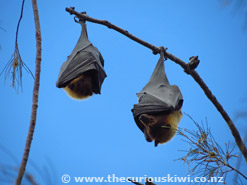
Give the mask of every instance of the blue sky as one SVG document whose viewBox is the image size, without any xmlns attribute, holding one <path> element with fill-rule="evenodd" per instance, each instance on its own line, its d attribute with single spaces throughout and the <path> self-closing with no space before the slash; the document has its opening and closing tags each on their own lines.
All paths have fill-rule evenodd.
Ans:
<svg viewBox="0 0 247 185">
<path fill-rule="evenodd" d="M 138 37 L 157 46 L 168 47 L 169 52 L 186 61 L 192 56 L 198 55 L 201 62 L 197 69 L 198 72 L 229 114 L 233 118 L 238 111 L 247 111 L 247 88 L 246 84 L 247 74 L 247 35 L 243 30 L 244 20 L 241 13 L 233 14 L 234 6 L 223 7 L 218 1 L 198 1 L 194 0 L 182 1 L 175 0 L 137 1 L 95 1 L 56 0 L 52 1 L 38 1 L 42 38 L 42 56 L 40 89 L 37 122 L 30 154 L 30 160 L 44 172 L 39 172 L 29 163 L 27 168 L 41 184 L 46 184 L 42 178 L 47 178 L 48 171 L 53 184 L 63 184 L 60 177 L 64 174 L 68 174 L 72 177 L 77 176 L 105 176 L 115 174 L 119 177 L 142 177 L 146 175 L 153 177 L 162 177 L 168 174 L 180 176 L 186 176 L 188 172 L 186 164 L 181 161 L 173 161 L 185 155 L 181 150 L 188 150 L 189 146 L 183 142 L 181 136 L 177 136 L 168 143 L 155 148 L 153 143 L 147 143 L 142 132 L 137 128 L 132 115 L 131 110 L 137 102 L 136 93 L 140 91 L 148 81 L 157 62 L 159 57 L 146 48 L 118 33 L 103 26 L 87 22 L 89 40 L 99 49 L 105 59 L 105 70 L 108 76 L 103 83 L 101 95 L 96 95 L 85 101 L 77 101 L 69 98 L 63 90 L 58 89 L 55 85 L 61 65 L 72 51 L 80 35 L 80 25 L 75 23 L 72 16 L 65 11 L 65 7 L 75 6 L 77 11 L 86 11 L 89 16 L 100 19 L 105 19 L 127 30 Z M 10 86 L 11 80 L 4 81 L 4 76 L 0 77 L 1 106 L 0 128 L 0 145 L 9 150 L 20 162 L 23 152 L 30 119 L 32 98 L 33 78 L 24 71 L 23 76 L 23 92 L 18 94 Z M 184 73 L 182 68 L 170 60 L 165 62 L 166 72 L 170 83 L 178 85 L 184 97 L 184 103 L 182 111 L 190 115 L 198 122 L 208 120 L 208 124 L 217 141 L 223 148 L 226 141 L 234 144 L 234 140 L 225 122 L 197 84 L 190 76 Z M 21 1 L 1 1 L 0 12 L 0 25 L 6 32 L 0 30 L 0 69 L 3 69 L 14 50 L 15 33 L 21 6 Z M 35 41 L 34 22 L 31 1 L 26 1 L 23 18 L 20 27 L 18 43 L 22 58 L 33 72 L 35 67 Z M 18 164 L 5 152 L 0 150 L 0 165 L 10 165 L 15 166 Z M 184 115 L 179 125 L 182 128 L 195 129 L 192 121 Z M 246 131 L 246 119 L 240 119 L 235 123 L 242 137 Z M 230 173 L 227 181 L 230 185 L 234 173 Z M 246 164 L 243 160 L 242 170 L 246 172 Z M 232 161 L 233 166 L 237 161 Z"/>
</svg>

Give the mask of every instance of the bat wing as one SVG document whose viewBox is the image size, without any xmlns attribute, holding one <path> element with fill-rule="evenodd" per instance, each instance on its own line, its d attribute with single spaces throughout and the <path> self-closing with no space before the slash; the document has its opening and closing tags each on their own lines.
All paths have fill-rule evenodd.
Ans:
<svg viewBox="0 0 247 185">
<path fill-rule="evenodd" d="M 140 122 L 138 117 L 142 114 L 149 114 L 162 112 L 167 113 L 169 113 L 175 110 L 178 105 L 183 101 L 183 98 L 181 93 L 179 89 L 176 85 L 171 86 L 165 73 L 164 66 L 164 52 L 161 52 L 159 60 L 155 68 L 149 81 L 146 85 L 141 91 L 140 93 L 137 93 L 138 100 L 138 104 L 135 104 L 133 109 L 132 110 L 134 117 L 135 121 L 140 129 L 143 131 L 143 126 Z"/>
<path fill-rule="evenodd" d="M 75 47 L 70 56 L 68 56 L 67 61 L 63 63 L 62 67 L 61 67 L 60 71 L 56 85 L 58 88 L 62 88 L 66 86 L 74 79 L 78 77 L 88 70 L 96 70 L 97 72 L 98 85 L 97 92 L 94 93 L 100 93 L 101 86 L 106 76 L 106 74 L 104 70 L 104 62 L 103 58 L 101 54 L 96 47 L 94 47 L 90 41 L 88 39 L 86 27 L 86 25 L 84 21 L 80 21 L 79 23 L 81 24 L 82 28 L 81 34 L 79 39 Z"/>
</svg>

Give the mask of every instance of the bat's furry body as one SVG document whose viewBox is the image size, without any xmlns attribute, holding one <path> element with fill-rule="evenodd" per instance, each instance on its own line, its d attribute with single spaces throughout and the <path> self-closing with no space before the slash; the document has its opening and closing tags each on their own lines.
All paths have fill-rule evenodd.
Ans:
<svg viewBox="0 0 247 185">
<path fill-rule="evenodd" d="M 92 70 L 91 70 L 84 73 L 80 76 L 72 80 L 67 86 L 63 88 L 70 97 L 81 100 L 82 99 L 86 99 L 93 95 L 95 87 L 95 83 L 98 83 L 96 82 L 95 81 L 95 72 Z"/>
</svg>

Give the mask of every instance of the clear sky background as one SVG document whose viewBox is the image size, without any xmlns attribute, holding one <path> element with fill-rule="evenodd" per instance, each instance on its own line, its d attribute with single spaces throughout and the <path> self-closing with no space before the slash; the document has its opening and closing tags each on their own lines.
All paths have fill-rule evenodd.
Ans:
<svg viewBox="0 0 247 185">
<path fill-rule="evenodd" d="M 182 136 L 177 136 L 168 143 L 154 147 L 154 143 L 146 142 L 143 134 L 135 124 L 131 110 L 137 102 L 136 93 L 140 91 L 148 81 L 160 56 L 152 54 L 151 50 L 104 26 L 88 22 L 87 24 L 89 39 L 101 52 L 105 61 L 105 70 L 108 76 L 103 83 L 101 95 L 96 95 L 85 101 L 77 101 L 69 98 L 65 92 L 55 86 L 61 65 L 72 51 L 79 37 L 81 29 L 79 24 L 74 22 L 73 16 L 65 11 L 65 7 L 75 6 L 77 11 L 86 11 L 89 16 L 100 19 L 105 19 L 127 30 L 138 37 L 157 46 L 168 47 L 168 51 L 187 62 L 191 56 L 198 55 L 201 62 L 198 67 L 197 71 L 233 119 L 242 137 L 246 134 L 246 119 L 234 119 L 239 112 L 247 111 L 247 87 L 246 83 L 247 75 L 247 32 L 243 30 L 244 24 L 244 16 L 234 5 L 224 6 L 218 0 L 200 1 L 195 0 L 181 1 L 175 0 L 135 1 L 127 0 L 123 1 L 60 0 L 38 1 L 42 39 L 42 56 L 40 89 L 37 122 L 30 154 L 30 162 L 27 166 L 27 171 L 32 173 L 39 184 L 63 184 L 60 177 L 64 174 L 68 174 L 72 177 L 77 176 L 105 176 L 113 174 L 119 177 L 141 177 L 145 176 L 158 177 L 170 175 L 184 176 L 188 174 L 187 164 L 181 161 L 174 161 L 186 154 L 180 150 L 189 150 L 189 145 L 182 141 Z M 0 76 L 0 147 L 0 165 L 16 167 L 21 161 L 30 120 L 33 84 L 35 80 L 23 70 L 23 92 L 16 93 L 14 89 L 10 87 L 11 80 L 4 81 L 4 76 Z M 234 139 L 223 119 L 192 77 L 183 72 L 182 68 L 173 62 L 168 60 L 165 64 L 167 75 L 170 83 L 178 85 L 184 97 L 184 103 L 182 111 L 192 116 L 194 120 L 199 122 L 207 120 L 213 134 L 220 145 L 224 148 L 224 143 L 230 142 L 234 146 Z M 15 33 L 21 7 L 21 0 L 1 0 L 0 7 L 0 27 L 7 31 L 0 30 L 0 70 L 4 68 L 14 50 Z M 33 73 L 35 69 L 35 40 L 34 21 L 31 2 L 26 1 L 18 38 L 19 48 L 23 60 Z M 184 114 L 179 126 L 183 128 L 194 129 L 195 127 L 190 119 Z M 241 170 L 246 174 L 246 162 L 242 160 Z M 232 185 L 233 172 L 228 175 L 227 182 Z M 7 150 L 16 157 L 16 161 L 8 154 Z M 236 159 L 231 165 L 236 165 Z M 239 152 L 237 146 L 235 152 Z"/>
</svg>

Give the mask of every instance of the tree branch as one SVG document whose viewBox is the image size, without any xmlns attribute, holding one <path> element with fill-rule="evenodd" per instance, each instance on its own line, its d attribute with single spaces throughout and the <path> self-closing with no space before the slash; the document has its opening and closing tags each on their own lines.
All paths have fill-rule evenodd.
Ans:
<svg viewBox="0 0 247 185">
<path fill-rule="evenodd" d="M 191 66 L 187 64 L 183 61 L 170 53 L 166 52 L 165 53 L 165 57 L 166 57 L 173 61 L 182 67 L 187 74 L 191 75 L 193 79 L 197 82 L 204 92 L 205 94 L 208 98 L 213 104 L 220 113 L 223 118 L 226 122 L 231 131 L 234 138 L 236 142 L 246 161 L 247 163 L 247 151 L 246 147 L 243 142 L 238 131 L 233 122 L 227 113 L 208 87 L 199 75 Z M 153 51 L 153 54 L 157 54 L 161 52 L 160 48 L 149 43 L 129 33 L 128 31 L 121 28 L 113 24 L 106 20 L 101 20 L 90 17 L 84 13 L 80 13 L 74 10 L 73 6 L 72 8 L 66 8 L 66 11 L 77 16 L 79 19 L 83 19 L 87 21 L 107 26 L 108 28 L 113 29 L 121 33 L 129 38 L 150 49 Z"/>
<path fill-rule="evenodd" d="M 39 84 L 40 86 L 40 76 L 41 56 L 41 35 L 39 17 L 37 4 L 36 0 L 32 0 L 32 2 L 34 17 L 36 33 L 36 64 L 35 79 L 33 93 L 33 97 L 32 110 L 30 124 L 27 138 L 23 156 L 21 164 L 15 184 L 20 185 L 24 174 L 29 155 L 31 145 L 33 137 L 35 127 L 36 123 L 37 110 L 38 106 Z"/>
</svg>

